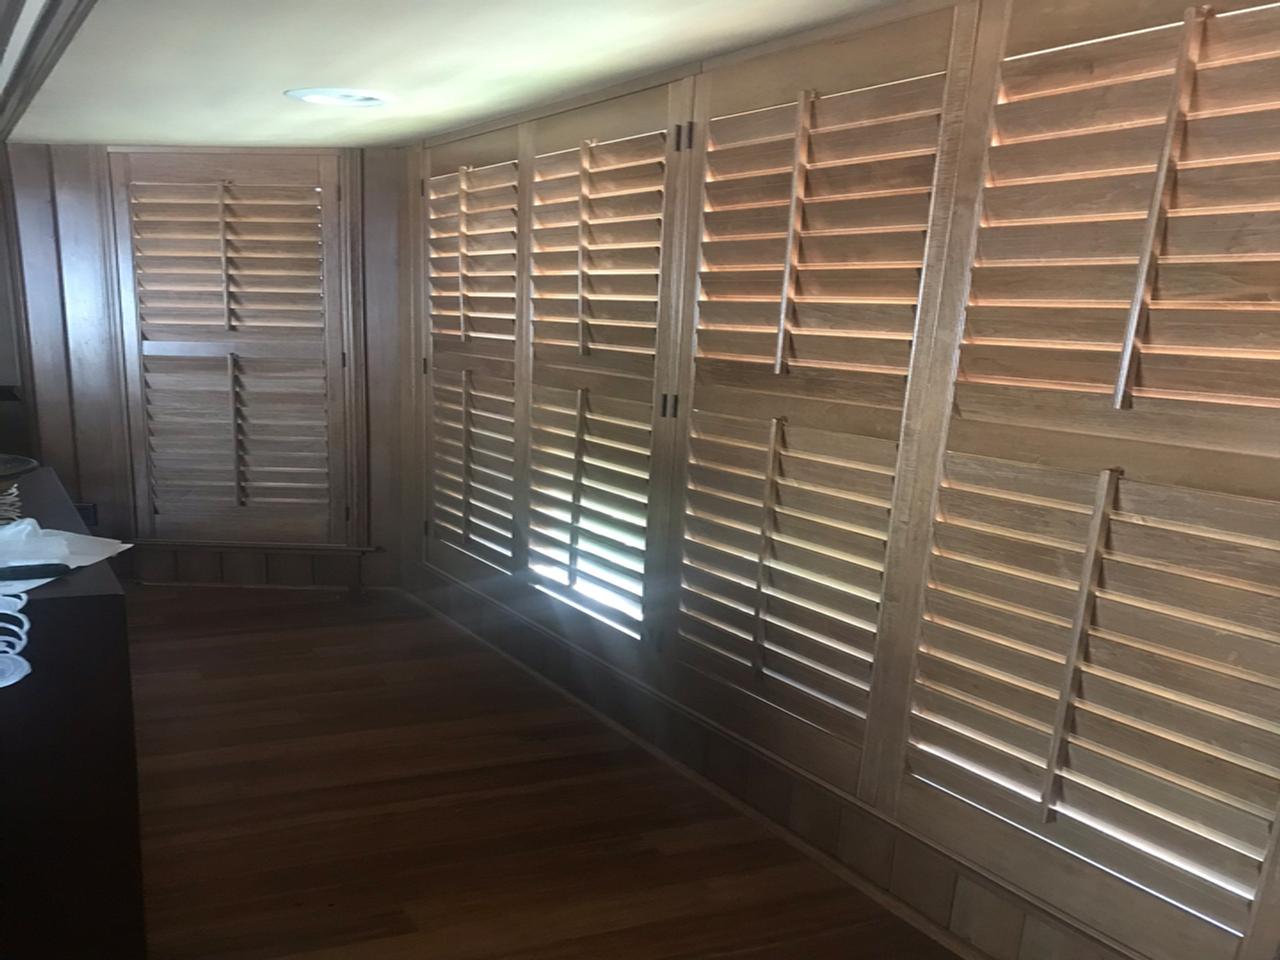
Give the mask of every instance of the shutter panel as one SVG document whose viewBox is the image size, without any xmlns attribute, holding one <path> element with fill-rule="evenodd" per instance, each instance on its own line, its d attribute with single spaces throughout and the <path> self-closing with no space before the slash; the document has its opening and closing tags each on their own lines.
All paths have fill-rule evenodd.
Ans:
<svg viewBox="0 0 1280 960">
<path fill-rule="evenodd" d="M 428 180 L 427 194 L 431 368 L 432 461 L 430 471 L 432 536 L 508 574 L 515 569 L 514 485 L 516 476 L 515 373 L 518 196 L 516 160 L 471 167 L 464 165 Z"/>
<path fill-rule="evenodd" d="M 128 154 L 114 156 L 122 237 L 133 279 L 125 288 L 126 317 L 136 351 L 129 362 L 135 381 L 134 427 L 140 470 L 137 500 L 143 534 L 164 539 L 315 543 L 346 541 L 346 482 L 340 258 L 337 254 L 337 164 L 334 155 Z"/>
<path fill-rule="evenodd" d="M 1136 411 L 1129 423 L 1168 433 L 1175 418 L 1200 419 L 1199 437 L 1212 437 L 1214 416 L 1229 413 L 1238 425 L 1271 423 L 1278 396 L 1276 259 L 1280 257 L 1280 214 L 1268 209 L 1280 199 L 1280 183 L 1271 154 L 1280 149 L 1275 103 L 1279 46 L 1271 10 L 1188 21 L 1146 33 L 1013 60 L 1005 67 L 1005 101 L 996 110 L 997 143 L 990 151 L 984 227 L 980 236 L 959 390 L 961 401 L 979 410 L 1004 406 L 1014 397 L 1049 416 L 1098 418 L 1108 409 L 1095 398 L 1112 394 Z"/>
<path fill-rule="evenodd" d="M 912 711 L 909 763 L 919 777 L 993 807 L 1086 858 L 1234 931 L 1245 929 L 1280 791 L 1280 735 L 1274 698 L 1280 673 L 1275 586 L 1280 580 L 1279 504 L 1126 480 L 1111 469 L 1096 476 L 952 452 L 940 496 Z"/>
<path fill-rule="evenodd" d="M 531 437 L 530 567 L 538 587 L 627 635 L 639 638 L 644 618 L 646 581 L 651 578 L 649 535 L 654 464 L 655 362 L 669 315 L 659 302 L 669 234 L 672 147 L 665 128 L 607 140 L 582 140 L 572 148 L 539 153 L 534 161 L 530 280 L 533 341 Z M 618 107 L 618 116 L 635 125 L 650 115 L 655 126 L 666 126 L 667 92 L 658 89 L 661 99 L 645 93 L 630 110 Z M 536 126 L 535 142 L 565 140 L 569 129 L 590 131 L 603 121 L 591 110 L 585 117 Z"/>
<path fill-rule="evenodd" d="M 1272 855 L 1280 793 L 1280 645 L 1280 502 L 1276 494 L 1280 368 L 1274 342 L 1277 258 L 1268 209 L 1280 200 L 1267 156 L 1280 149 L 1270 117 L 1280 96 L 1280 8 L 1206 18 L 1193 9 L 1184 23 L 1008 59 L 1004 61 L 945 464 L 937 494 L 927 585 L 919 627 L 899 816 L 906 822 L 1152 958 L 1262 956 L 1246 933 L 1276 892 L 1264 889 L 1264 861 Z"/>
<path fill-rule="evenodd" d="M 689 430 L 679 612 L 673 647 L 685 662 L 809 721 L 853 746 L 861 743 L 873 665 L 899 432 L 927 245 L 953 14 L 948 10 L 786 57 L 777 77 L 755 64 L 758 75 L 792 79 L 791 101 L 766 105 L 744 101 L 735 73 L 699 77 L 707 110 L 693 397 Z"/>
</svg>

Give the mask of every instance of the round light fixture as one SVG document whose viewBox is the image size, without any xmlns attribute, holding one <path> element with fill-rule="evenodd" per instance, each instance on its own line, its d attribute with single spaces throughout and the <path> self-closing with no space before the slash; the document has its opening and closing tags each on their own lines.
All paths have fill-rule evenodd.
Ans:
<svg viewBox="0 0 1280 960">
<path fill-rule="evenodd" d="M 384 105 L 391 99 L 387 96 L 373 91 L 347 88 L 319 88 L 297 88 L 284 91 L 285 95 L 315 105 L 351 107 L 372 107 Z"/>
</svg>

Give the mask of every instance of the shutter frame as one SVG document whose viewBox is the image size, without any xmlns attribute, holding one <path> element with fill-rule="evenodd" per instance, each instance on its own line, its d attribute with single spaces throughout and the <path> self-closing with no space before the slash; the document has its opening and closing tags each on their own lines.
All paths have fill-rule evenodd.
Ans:
<svg viewBox="0 0 1280 960">
<path fill-rule="evenodd" d="M 339 365 L 351 321 L 346 296 L 346 254 L 341 226 L 346 213 L 335 201 L 340 162 L 335 151 L 190 152 L 123 150 L 110 152 L 134 470 L 134 496 L 139 536 L 178 540 L 337 544 L 348 543 L 348 382 Z M 233 454 L 199 453 L 199 444 L 177 439 L 182 417 L 179 395 L 171 391 L 167 434 L 152 441 L 148 404 L 161 396 L 148 388 L 149 369 L 177 369 L 182 357 L 218 357 L 235 414 L 204 407 L 208 425 L 221 420 Z M 183 480 L 191 457 L 226 457 L 228 496 L 204 495 Z M 184 489 L 187 506 L 170 514 L 164 498 Z M 318 411 L 308 412 L 296 399 L 310 392 L 321 400 Z"/>
</svg>

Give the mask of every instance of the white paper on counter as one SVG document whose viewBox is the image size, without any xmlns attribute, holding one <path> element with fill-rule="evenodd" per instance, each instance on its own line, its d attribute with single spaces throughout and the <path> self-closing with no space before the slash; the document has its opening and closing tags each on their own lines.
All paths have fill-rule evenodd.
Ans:
<svg viewBox="0 0 1280 960">
<path fill-rule="evenodd" d="M 83 567 L 119 554 L 131 545 L 113 539 L 96 537 L 63 531 L 42 529 L 34 519 L 27 518 L 0 527 L 0 566 L 41 563 L 63 563 L 73 568 Z M 57 578 L 45 578 L 36 580 L 14 581 L 0 581 L 0 595 L 23 593 L 50 582 Z"/>
</svg>

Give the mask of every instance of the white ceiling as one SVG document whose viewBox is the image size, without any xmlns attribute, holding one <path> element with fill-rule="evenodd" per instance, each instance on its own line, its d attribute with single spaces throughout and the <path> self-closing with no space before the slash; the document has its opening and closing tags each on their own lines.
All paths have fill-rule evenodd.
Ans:
<svg viewBox="0 0 1280 960">
<path fill-rule="evenodd" d="M 17 126 L 13 139 L 38 142 L 217 145 L 359 145 L 401 142 L 490 119 L 826 22 L 874 4 L 872 0 L 429 0 L 100 0 Z M 315 86 L 367 87 L 396 97 L 394 105 L 364 109 L 317 107 L 283 97 L 283 89 Z"/>
</svg>

